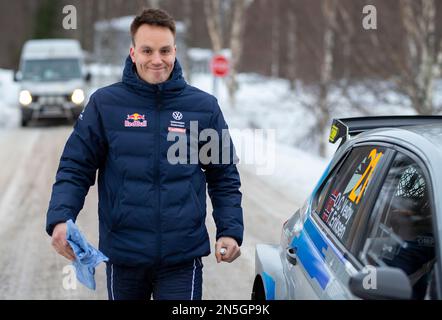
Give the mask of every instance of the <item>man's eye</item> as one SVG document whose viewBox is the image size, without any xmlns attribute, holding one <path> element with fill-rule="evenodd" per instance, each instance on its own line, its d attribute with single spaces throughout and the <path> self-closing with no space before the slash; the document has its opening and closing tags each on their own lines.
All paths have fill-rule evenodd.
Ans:
<svg viewBox="0 0 442 320">
<path fill-rule="evenodd" d="M 152 50 L 148 49 L 144 49 L 143 52 L 143 53 L 150 54 L 152 53 Z"/>
<path fill-rule="evenodd" d="M 163 54 L 168 54 L 170 51 L 170 49 L 162 49 L 161 52 Z"/>
</svg>

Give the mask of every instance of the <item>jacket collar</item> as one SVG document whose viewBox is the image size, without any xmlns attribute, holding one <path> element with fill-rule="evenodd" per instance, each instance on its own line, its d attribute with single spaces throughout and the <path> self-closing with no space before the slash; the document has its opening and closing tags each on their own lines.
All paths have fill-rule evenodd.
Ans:
<svg viewBox="0 0 442 320">
<path fill-rule="evenodd" d="M 129 55 L 126 59 L 125 65 L 123 73 L 122 82 L 130 87 L 138 93 L 144 96 L 155 96 L 158 92 L 165 96 L 174 96 L 180 94 L 185 87 L 186 83 L 182 75 L 182 69 L 177 59 L 175 59 L 174 67 L 172 71 L 171 76 L 168 80 L 162 83 L 158 84 L 151 84 L 145 81 L 139 77 L 136 71 L 136 68 Z"/>
</svg>

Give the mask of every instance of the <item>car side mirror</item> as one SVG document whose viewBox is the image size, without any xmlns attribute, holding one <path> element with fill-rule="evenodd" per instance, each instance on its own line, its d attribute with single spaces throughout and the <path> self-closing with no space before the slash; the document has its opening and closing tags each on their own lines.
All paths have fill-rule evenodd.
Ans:
<svg viewBox="0 0 442 320">
<path fill-rule="evenodd" d="M 14 82 L 18 82 L 22 80 L 22 75 L 21 71 L 16 71 L 18 72 L 14 72 L 13 78 Z"/>
<path fill-rule="evenodd" d="M 350 278 L 349 285 L 350 291 L 356 296 L 363 299 L 375 300 L 392 299 L 409 300 L 412 296 L 412 288 L 408 277 L 401 269 L 389 267 L 372 267 L 365 270 L 354 275 Z"/>
</svg>

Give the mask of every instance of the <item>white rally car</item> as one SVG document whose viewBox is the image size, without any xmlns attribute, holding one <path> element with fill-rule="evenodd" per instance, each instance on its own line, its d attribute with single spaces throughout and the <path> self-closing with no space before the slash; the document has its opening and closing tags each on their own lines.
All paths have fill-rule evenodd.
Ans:
<svg viewBox="0 0 442 320">
<path fill-rule="evenodd" d="M 392 116 L 339 119 L 334 119 L 329 140 L 334 143 L 341 138 L 341 144 L 314 190 L 303 206 L 290 217 L 283 226 L 280 244 L 276 245 L 261 244 L 256 247 L 255 277 L 251 298 L 257 300 L 290 299 L 442 299 L 441 255 L 442 251 L 442 178 L 442 116 Z"/>
</svg>

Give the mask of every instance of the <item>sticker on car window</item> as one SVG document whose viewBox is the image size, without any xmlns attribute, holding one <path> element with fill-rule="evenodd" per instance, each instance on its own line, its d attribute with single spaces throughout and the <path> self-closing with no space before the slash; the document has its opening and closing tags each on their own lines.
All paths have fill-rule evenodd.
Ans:
<svg viewBox="0 0 442 320">
<path fill-rule="evenodd" d="M 338 238 L 342 239 L 346 231 L 347 226 L 354 213 L 354 206 L 344 194 L 336 190 L 333 190 L 328 200 L 325 208 L 321 216 L 321 218 L 332 230 Z"/>
<path fill-rule="evenodd" d="M 342 169 L 340 179 L 337 179 L 327 198 L 319 215 L 322 221 L 324 221 L 327 225 L 339 239 L 344 240 L 348 237 L 347 231 L 352 224 L 352 222 L 371 179 L 374 171 L 383 153 L 374 148 L 368 148 L 364 149 L 358 149 Z"/>
<path fill-rule="evenodd" d="M 348 198 L 354 203 L 358 204 L 365 190 L 380 159 L 383 153 L 379 151 L 378 153 L 376 149 L 372 149 L 368 157 L 370 161 L 364 172 L 359 179 L 351 191 Z"/>
</svg>

